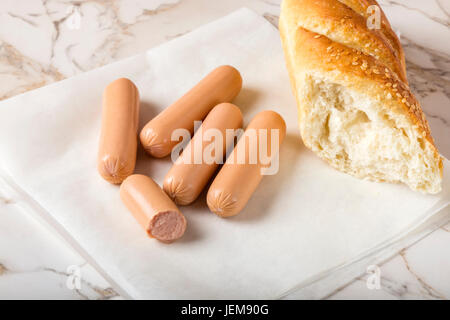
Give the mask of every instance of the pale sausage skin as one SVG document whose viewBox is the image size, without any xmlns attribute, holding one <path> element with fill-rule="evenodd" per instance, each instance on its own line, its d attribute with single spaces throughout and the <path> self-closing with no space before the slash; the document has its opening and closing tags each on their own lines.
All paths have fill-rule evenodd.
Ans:
<svg viewBox="0 0 450 320">
<path fill-rule="evenodd" d="M 179 210 L 175 204 L 159 186 L 159 185 L 150 178 L 144 175 L 134 174 L 125 179 L 120 187 L 120 196 L 123 202 L 138 222 L 146 231 L 149 236 L 157 239 L 163 242 L 168 243 L 180 238 L 184 234 L 186 227 L 186 220 L 183 214 Z"/>
<path fill-rule="evenodd" d="M 263 177 L 260 169 L 268 167 L 268 164 L 263 165 L 258 156 L 255 162 L 250 161 L 249 151 L 250 131 L 268 130 L 267 140 L 260 141 L 259 134 L 257 139 L 258 143 L 258 149 L 266 142 L 266 150 L 268 150 L 269 159 L 273 159 L 275 155 L 270 152 L 272 143 L 270 129 L 279 129 L 278 142 L 280 147 L 286 133 L 286 126 L 284 120 L 278 113 L 271 111 L 262 111 L 253 118 L 247 127 L 243 135 L 239 140 L 238 143 L 215 178 L 208 191 L 207 196 L 207 204 L 211 211 L 222 217 L 228 217 L 236 215 L 244 208 L 259 184 Z M 245 150 L 245 162 L 238 162 L 238 149 Z"/>
<path fill-rule="evenodd" d="M 147 153 L 156 158 L 161 158 L 168 155 L 179 141 L 171 141 L 172 132 L 177 129 L 186 129 L 193 133 L 194 129 L 194 121 L 199 120 L 203 120 L 212 108 L 218 104 L 224 102 L 231 102 L 238 94 L 242 87 L 242 79 L 238 70 L 231 66 L 221 66 L 215 69 L 204 78 L 194 87 L 178 100 L 163 111 L 145 125 L 140 134 L 141 143 Z"/>
<path fill-rule="evenodd" d="M 226 129 L 234 130 L 242 127 L 243 118 L 240 109 L 236 106 L 230 103 L 221 103 L 213 108 L 203 122 L 201 126 L 167 174 L 165 178 L 163 187 L 165 192 L 179 205 L 187 205 L 196 200 L 223 160 L 227 149 L 234 140 L 227 141 L 226 136 Z M 211 163 L 211 159 L 205 159 L 204 155 L 208 150 L 208 146 L 215 146 L 220 147 L 221 151 L 213 154 L 214 158 L 219 157 L 221 159 L 216 159 Z M 210 138 L 211 130 L 217 130 L 216 133 L 220 133 L 222 140 L 215 141 L 215 138 Z M 195 163 L 195 156 L 201 159 L 201 163 Z"/>
<path fill-rule="evenodd" d="M 109 84 L 105 89 L 103 95 L 102 117 L 101 130 L 97 163 L 98 171 L 103 178 L 109 182 L 115 184 L 120 184 L 125 178 L 133 173 L 135 167 L 137 148 L 137 142 L 139 110 L 139 96 L 138 89 L 131 80 L 124 78 L 120 78 Z"/>
</svg>

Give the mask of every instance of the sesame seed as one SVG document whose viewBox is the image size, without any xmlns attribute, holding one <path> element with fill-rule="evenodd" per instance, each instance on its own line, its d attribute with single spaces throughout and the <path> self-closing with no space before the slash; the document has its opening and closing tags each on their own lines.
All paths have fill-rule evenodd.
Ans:
<svg viewBox="0 0 450 320">
<path fill-rule="evenodd" d="M 353 63 L 352 61 L 352 65 L 358 65 L 358 62 L 354 61 Z"/>
<path fill-rule="evenodd" d="M 396 93 L 396 96 L 400 98 L 401 97 L 403 97 L 398 93 Z"/>
<path fill-rule="evenodd" d="M 320 37 L 320 35 L 317 35 L 313 37 L 316 38 L 316 39 Z"/>
</svg>

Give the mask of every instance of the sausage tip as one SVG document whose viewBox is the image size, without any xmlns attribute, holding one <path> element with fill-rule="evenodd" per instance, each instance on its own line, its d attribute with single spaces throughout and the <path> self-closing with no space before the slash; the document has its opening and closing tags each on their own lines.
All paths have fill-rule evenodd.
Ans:
<svg viewBox="0 0 450 320">
<path fill-rule="evenodd" d="M 182 179 L 176 179 L 171 176 L 165 178 L 163 185 L 163 189 L 167 194 L 176 204 L 181 205 L 189 205 L 195 200 L 195 196 L 190 192 L 191 188 L 190 189 Z"/>
<path fill-rule="evenodd" d="M 207 194 L 207 204 L 210 210 L 214 213 L 221 217 L 228 217 L 236 215 L 239 211 L 236 206 L 237 202 L 233 195 L 229 193 L 222 190 L 218 190 L 210 189 Z"/>
<path fill-rule="evenodd" d="M 157 133 L 151 128 L 145 128 L 141 131 L 140 136 L 140 140 L 142 145 L 147 153 L 156 158 L 162 158 L 168 155 L 171 152 L 167 148 L 165 143 L 161 143 Z"/>
<path fill-rule="evenodd" d="M 222 72 L 225 74 L 229 74 L 235 80 L 230 83 L 234 83 L 233 88 L 234 88 L 231 92 L 231 96 L 230 96 L 225 100 L 230 101 L 232 101 L 238 95 L 242 88 L 243 80 L 241 75 L 239 71 L 234 67 L 230 65 L 224 65 L 219 67 L 214 71 Z"/>
<path fill-rule="evenodd" d="M 130 79 L 123 77 L 121 78 L 119 78 L 109 83 L 105 89 L 104 92 L 107 92 L 108 89 L 115 88 L 116 86 L 127 85 L 134 89 L 137 93 L 137 88 L 133 81 L 130 80 Z"/>
<path fill-rule="evenodd" d="M 101 176 L 106 180 L 111 183 L 115 184 L 119 184 L 123 182 L 128 176 L 132 174 L 132 171 L 128 170 L 119 158 L 108 156 L 104 156 L 98 163 L 98 170 Z"/>
</svg>

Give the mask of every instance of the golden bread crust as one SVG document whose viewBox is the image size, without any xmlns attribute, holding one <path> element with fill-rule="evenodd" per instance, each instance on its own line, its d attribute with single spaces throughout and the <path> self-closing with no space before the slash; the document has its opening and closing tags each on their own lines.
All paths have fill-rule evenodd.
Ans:
<svg viewBox="0 0 450 320">
<path fill-rule="evenodd" d="M 395 112 L 399 114 L 407 115 L 413 129 L 417 131 L 419 136 L 423 137 L 433 151 L 435 160 L 439 167 L 442 175 L 442 160 L 433 140 L 428 123 L 418 101 L 412 93 L 406 81 L 406 75 L 404 71 L 404 55 L 397 37 L 390 27 L 389 23 L 383 13 L 381 38 L 366 28 L 364 18 L 367 7 L 377 3 L 372 0 L 315 0 L 283 0 L 279 24 L 279 28 L 292 87 L 301 114 L 302 107 L 300 103 L 302 99 L 301 94 L 297 89 L 298 82 L 304 74 L 319 74 L 334 82 L 361 93 L 368 95 L 371 99 L 375 99 Z M 387 42 L 388 44 L 378 56 L 370 51 L 377 47 L 380 51 Z M 341 24 L 339 19 L 346 19 Z M 393 57 L 397 63 L 392 62 Z M 352 34 L 357 34 L 354 38 Z M 351 39 L 342 39 L 346 37 Z"/>
<path fill-rule="evenodd" d="M 367 27 L 366 18 L 343 3 L 337 0 L 286 0 L 282 3 L 284 8 L 288 7 L 289 10 L 283 10 L 283 15 L 289 25 L 293 28 L 297 28 L 301 27 L 306 29 L 326 36 L 332 40 L 372 56 L 379 60 L 398 75 L 399 78 L 406 83 L 406 74 L 396 50 L 393 47 L 382 31 L 375 29 L 370 29 Z"/>
</svg>

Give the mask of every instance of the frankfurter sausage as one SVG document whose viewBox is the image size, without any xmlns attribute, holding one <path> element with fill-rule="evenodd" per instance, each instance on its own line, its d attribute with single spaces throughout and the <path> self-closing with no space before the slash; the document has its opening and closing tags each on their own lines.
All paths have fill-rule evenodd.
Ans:
<svg viewBox="0 0 450 320">
<path fill-rule="evenodd" d="M 258 186 L 263 176 L 263 170 L 268 168 L 276 155 L 286 133 L 286 126 L 284 120 L 278 113 L 271 111 L 264 111 L 257 114 L 251 121 L 240 139 L 214 180 L 209 189 L 207 195 L 207 204 L 211 211 L 222 217 L 227 217 L 236 215 L 243 209 Z M 266 156 L 263 160 L 262 154 Z M 266 138 L 263 137 L 265 132 Z"/>
<path fill-rule="evenodd" d="M 159 185 L 150 178 L 144 175 L 134 174 L 125 179 L 120 188 L 120 197 L 125 205 L 151 238 L 155 238 L 163 242 L 171 242 L 179 238 L 184 234 L 186 227 L 186 219 L 173 202 L 159 186 Z"/>
<path fill-rule="evenodd" d="M 213 108 L 207 116 L 201 126 L 167 174 L 165 178 L 163 187 L 165 192 L 179 205 L 187 205 L 196 200 L 216 170 L 223 160 L 228 146 L 233 143 L 233 139 L 227 139 L 227 129 L 235 130 L 242 127 L 242 114 L 239 108 L 230 103 L 221 103 Z"/>
<path fill-rule="evenodd" d="M 97 165 L 98 171 L 103 178 L 109 182 L 115 184 L 120 184 L 125 178 L 133 173 L 135 167 L 137 148 L 137 143 L 139 108 L 139 96 L 138 89 L 131 80 L 124 78 L 120 78 L 109 84 L 105 89 L 103 95 L 102 120 Z"/>
<path fill-rule="evenodd" d="M 222 102 L 229 102 L 233 100 L 241 90 L 242 84 L 242 79 L 239 72 L 234 68 L 230 66 L 220 66 L 211 72 L 194 87 L 178 100 L 159 114 L 145 125 L 140 134 L 140 140 L 145 150 L 151 155 L 158 158 L 167 156 L 179 141 L 171 141 L 171 135 L 174 130 L 182 128 L 186 129 L 193 133 L 195 120 L 203 120 L 211 109 L 216 105 Z"/>
</svg>

